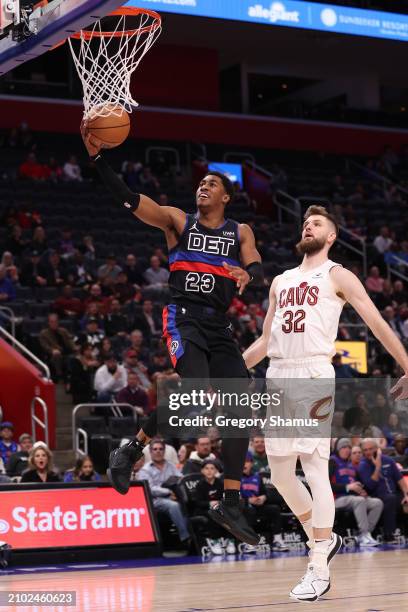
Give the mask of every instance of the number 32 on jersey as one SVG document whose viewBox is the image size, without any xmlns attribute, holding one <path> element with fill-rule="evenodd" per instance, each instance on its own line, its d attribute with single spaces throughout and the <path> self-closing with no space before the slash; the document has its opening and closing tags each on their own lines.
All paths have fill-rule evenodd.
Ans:
<svg viewBox="0 0 408 612">
<path fill-rule="evenodd" d="M 290 310 L 284 312 L 283 317 L 282 331 L 287 334 L 294 332 L 295 333 L 303 333 L 305 330 L 305 321 L 306 312 L 302 309 L 294 311 Z"/>
<path fill-rule="evenodd" d="M 215 284 L 215 279 L 212 274 L 208 273 L 201 274 L 197 272 L 189 272 L 186 276 L 185 289 L 186 291 L 195 292 L 210 293 L 213 291 Z"/>
</svg>

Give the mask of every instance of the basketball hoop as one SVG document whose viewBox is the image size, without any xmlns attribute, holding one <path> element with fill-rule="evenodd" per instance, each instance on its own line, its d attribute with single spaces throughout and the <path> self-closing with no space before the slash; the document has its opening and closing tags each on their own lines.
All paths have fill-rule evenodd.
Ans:
<svg viewBox="0 0 408 612">
<path fill-rule="evenodd" d="M 115 115 L 120 116 L 123 109 L 130 114 L 133 107 L 139 106 L 130 93 L 130 78 L 143 57 L 161 33 L 161 17 L 155 11 L 130 7 L 121 7 L 88 28 L 71 36 L 68 40 L 75 65 L 83 87 L 84 118 Z"/>
</svg>

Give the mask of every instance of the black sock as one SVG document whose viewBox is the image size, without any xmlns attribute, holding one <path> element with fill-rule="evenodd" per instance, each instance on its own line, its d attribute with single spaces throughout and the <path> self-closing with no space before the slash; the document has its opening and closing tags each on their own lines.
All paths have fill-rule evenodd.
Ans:
<svg viewBox="0 0 408 612">
<path fill-rule="evenodd" d="M 233 489 L 228 489 L 224 490 L 224 501 L 225 505 L 230 506 L 238 506 L 239 502 L 240 494 L 239 490 Z"/>
</svg>

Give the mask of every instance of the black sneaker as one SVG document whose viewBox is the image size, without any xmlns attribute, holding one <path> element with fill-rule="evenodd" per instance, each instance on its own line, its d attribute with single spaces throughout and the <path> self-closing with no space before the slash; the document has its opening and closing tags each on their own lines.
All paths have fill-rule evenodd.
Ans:
<svg viewBox="0 0 408 612">
<path fill-rule="evenodd" d="M 137 441 L 132 441 L 114 450 L 110 453 L 109 460 L 109 467 L 107 471 L 107 475 L 111 484 L 116 491 L 123 495 L 124 495 L 129 491 L 131 473 L 134 463 L 140 459 L 143 455 L 143 445 Z"/>
<path fill-rule="evenodd" d="M 250 545 L 255 545 L 259 544 L 259 537 L 253 529 L 248 524 L 239 507 L 240 506 L 228 506 L 221 500 L 218 505 L 207 512 L 210 518 L 233 534 L 236 538 Z"/>
</svg>

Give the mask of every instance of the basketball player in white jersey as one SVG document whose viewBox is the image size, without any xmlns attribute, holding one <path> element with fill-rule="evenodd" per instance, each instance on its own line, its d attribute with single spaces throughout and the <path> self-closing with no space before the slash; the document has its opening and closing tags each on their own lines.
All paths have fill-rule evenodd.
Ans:
<svg viewBox="0 0 408 612">
<path fill-rule="evenodd" d="M 270 290 L 269 307 L 264 323 L 262 336 L 245 351 L 244 356 L 247 367 L 252 368 L 268 355 L 270 363 L 266 376 L 269 381 L 277 380 L 280 386 L 286 386 L 287 379 L 297 379 L 296 402 L 304 408 L 311 395 L 305 398 L 306 379 L 323 379 L 334 389 L 334 370 L 331 364 L 341 311 L 346 301 L 352 305 L 379 341 L 394 358 L 405 373 L 390 392 L 394 398 L 404 399 L 408 398 L 408 357 L 402 344 L 376 308 L 358 278 L 348 270 L 328 259 L 328 253 L 337 238 L 338 227 L 334 218 L 322 206 L 310 206 L 305 215 L 301 240 L 296 247 L 303 260 L 299 267 L 286 271 L 274 279 Z M 330 433 L 323 437 L 264 438 L 271 472 L 271 480 L 301 523 L 307 535 L 310 552 L 307 572 L 289 594 L 298 601 L 315 601 L 330 589 L 329 563 L 341 547 L 341 537 L 332 532 L 335 510 L 334 501 L 328 474 L 328 462 L 330 451 Z M 299 456 L 312 496 L 296 476 L 295 469 Z M 321 407 L 312 397 L 307 416 L 316 416 Z M 324 409 L 330 423 L 335 397 L 329 397 Z"/>
</svg>

